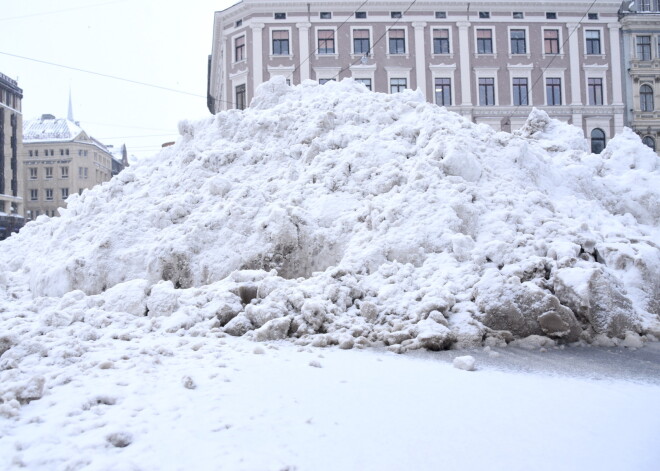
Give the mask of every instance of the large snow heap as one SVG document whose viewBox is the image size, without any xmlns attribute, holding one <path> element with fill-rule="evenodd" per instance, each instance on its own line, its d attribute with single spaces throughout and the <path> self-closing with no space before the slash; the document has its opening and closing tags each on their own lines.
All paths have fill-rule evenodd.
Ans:
<svg viewBox="0 0 660 471">
<path fill-rule="evenodd" d="M 549 342 L 617 343 L 621 339 L 659 337 L 660 287 L 660 172 L 657 156 L 628 129 L 613 139 L 600 155 L 589 154 L 582 132 L 535 109 L 524 126 L 512 134 L 496 131 L 429 103 L 417 91 L 388 95 L 370 92 L 350 79 L 321 86 L 311 81 L 292 88 L 276 77 L 259 88 L 249 109 L 228 111 L 198 122 L 181 122 L 179 143 L 127 169 L 107 183 L 71 197 L 59 218 L 42 217 L 0 245 L 0 351 L 6 368 L 17 355 L 21 342 L 54 329 L 74 329 L 81 343 L 99 338 L 109 326 L 119 339 L 143 331 L 188 332 L 194 335 L 247 335 L 259 341 L 291 337 L 304 344 L 352 346 L 387 345 L 397 352 L 415 348 L 442 349 L 454 346 L 497 345 L 527 337 Z"/>
</svg>

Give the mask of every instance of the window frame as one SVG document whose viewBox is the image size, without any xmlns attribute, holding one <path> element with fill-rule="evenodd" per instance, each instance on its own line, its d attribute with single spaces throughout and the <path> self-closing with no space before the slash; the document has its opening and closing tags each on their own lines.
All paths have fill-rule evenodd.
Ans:
<svg viewBox="0 0 660 471">
<path fill-rule="evenodd" d="M 509 56 L 523 56 L 530 57 L 529 44 L 529 28 L 526 26 L 509 26 L 507 29 L 509 40 Z M 513 40 L 512 35 L 514 31 L 522 31 L 525 37 L 522 39 L 524 47 L 524 52 L 513 52 Z M 515 40 L 519 43 L 520 39 Z"/>
<path fill-rule="evenodd" d="M 63 179 L 68 179 L 69 177 L 69 167 L 67 166 L 61 166 L 60 169 L 60 178 Z"/>
<path fill-rule="evenodd" d="M 433 79 L 433 89 L 434 103 L 439 106 L 449 107 L 453 105 L 453 93 L 452 78 L 445 76 L 434 76 Z M 438 94 L 438 81 L 445 80 L 449 81 L 448 85 L 441 85 L 442 89 L 441 95 Z M 438 96 L 443 96 L 442 103 L 438 102 Z M 448 99 L 449 103 L 445 103 L 445 95 Z M 448 87 L 448 90 L 447 90 L 443 87 Z"/>
<path fill-rule="evenodd" d="M 545 59 L 546 56 L 563 56 L 562 47 L 562 28 L 558 27 L 542 27 L 542 55 Z M 557 53 L 547 52 L 546 47 L 546 41 L 556 41 L 557 47 Z M 557 38 L 546 38 L 546 33 L 550 31 L 557 31 Z"/>
<path fill-rule="evenodd" d="M 646 135 L 642 139 L 642 143 L 650 148 L 655 152 L 656 150 L 656 140 L 651 136 Z"/>
<path fill-rule="evenodd" d="M 234 46 L 234 63 L 239 63 L 247 60 L 247 56 L 246 51 L 247 53 L 246 39 L 247 39 L 245 34 L 241 34 L 234 37 L 232 42 Z M 241 39 L 243 40 L 243 44 L 239 46 L 237 42 Z M 241 56 L 239 59 L 239 48 L 241 52 Z"/>
<path fill-rule="evenodd" d="M 351 26 L 351 42 L 352 54 L 361 56 L 365 55 L 370 55 L 372 46 L 371 39 L 373 36 L 372 26 Z M 356 37 L 355 39 L 355 31 L 359 31 L 367 30 L 368 34 L 367 43 L 368 45 L 367 52 L 357 52 L 355 49 L 356 42 L 355 44 Z M 359 38 L 361 41 L 365 38 Z"/>
<path fill-rule="evenodd" d="M 39 193 L 38 189 L 30 189 L 30 201 L 37 201 L 39 200 L 38 193 Z"/>
<path fill-rule="evenodd" d="M 529 77 L 513 76 L 511 79 L 512 102 L 512 106 L 530 106 L 529 81 Z M 525 103 L 522 103 L 522 100 L 516 100 L 516 86 L 521 87 L 521 84 L 516 84 L 515 81 L 517 80 L 524 80 L 525 99 Z M 518 92 L 518 98 L 521 98 L 521 94 Z M 519 101 L 518 103 L 515 101 Z"/>
<path fill-rule="evenodd" d="M 642 61 L 648 61 L 652 60 L 653 55 L 652 54 L 652 36 L 644 34 L 645 35 L 635 35 L 635 59 Z M 648 59 L 644 53 L 640 54 L 640 46 L 648 46 Z M 639 40 L 643 38 L 648 38 L 648 44 L 640 44 Z"/>
<path fill-rule="evenodd" d="M 479 105 L 477 106 L 497 106 L 496 97 L 496 90 L 497 82 L 495 77 L 491 76 L 482 76 L 477 78 L 477 89 L 478 95 L 477 97 Z M 491 91 L 490 98 L 492 98 L 492 102 L 490 102 L 489 97 L 489 90 Z M 486 81 L 491 81 L 491 83 L 486 83 Z"/>
<path fill-rule="evenodd" d="M 475 43 L 475 55 L 479 56 L 490 55 L 495 55 L 495 27 L 479 27 L 474 29 Z M 479 52 L 479 47 L 480 41 L 484 41 L 489 39 L 490 48 L 490 52 Z M 490 38 L 479 38 L 479 31 L 490 31 Z"/>
<path fill-rule="evenodd" d="M 280 57 L 292 57 L 292 32 L 290 27 L 285 27 L 281 28 L 275 27 L 271 27 L 269 32 L 271 47 L 270 54 L 271 58 Z M 275 47 L 276 41 L 287 41 L 287 54 L 279 53 L 275 53 Z M 282 32 L 287 32 L 287 39 L 275 39 L 275 33 L 279 33 Z"/>
<path fill-rule="evenodd" d="M 408 54 L 407 27 L 403 26 L 403 27 L 390 28 L 387 32 L 387 43 L 388 47 L 387 52 L 387 56 L 407 56 Z M 402 41 L 403 48 L 403 52 L 392 52 L 392 41 L 394 40 L 398 42 Z M 395 31 L 403 31 L 403 38 L 393 38 L 391 33 Z"/>
<path fill-rule="evenodd" d="M 29 178 L 30 180 L 34 180 L 38 179 L 38 167 L 29 167 Z"/>
<path fill-rule="evenodd" d="M 435 26 L 430 28 L 432 55 L 436 56 L 441 55 L 445 56 L 449 55 L 450 57 L 453 53 L 452 48 L 452 29 L 448 24 L 447 26 L 435 27 Z M 436 52 L 436 40 L 440 40 L 440 44 L 442 41 L 446 41 L 447 48 L 447 52 Z M 447 38 L 435 38 L 435 31 L 447 31 Z"/>
<path fill-rule="evenodd" d="M 63 187 L 65 188 L 61 188 L 61 198 L 63 201 L 67 199 L 69 196 L 69 188 L 67 187 Z"/>
<path fill-rule="evenodd" d="M 544 78 L 545 90 L 546 102 L 546 106 L 563 106 L 563 92 L 562 94 L 563 77 L 549 76 Z M 557 80 L 559 83 L 548 83 L 552 80 Z M 552 93 L 549 93 L 549 87 L 551 87 Z M 558 103 L 555 102 L 558 96 Z M 552 97 L 552 100 L 549 99 Z"/>
<path fill-rule="evenodd" d="M 601 77 L 590 77 L 586 77 L 587 83 L 587 95 L 588 93 L 587 101 L 590 106 L 603 106 L 605 103 L 605 95 L 604 91 L 605 85 L 605 80 Z M 591 83 L 593 81 L 599 81 L 599 84 Z"/>
<path fill-rule="evenodd" d="M 317 47 L 314 53 L 318 56 L 338 56 L 337 32 L 337 28 L 333 26 L 320 26 L 315 28 L 316 43 Z M 321 41 L 328 41 L 332 41 L 332 52 L 321 52 Z M 323 39 L 320 38 L 320 32 L 332 32 L 332 37 Z"/>
<path fill-rule="evenodd" d="M 642 83 L 639 88 L 639 100 L 640 106 L 639 108 L 641 112 L 653 112 L 655 109 L 654 98 L 654 90 L 653 86 L 647 83 Z M 648 92 L 642 91 L 647 87 L 650 91 Z"/>
<path fill-rule="evenodd" d="M 405 77 L 390 77 L 388 81 L 389 87 L 389 93 L 391 94 L 400 93 L 407 89 L 408 87 L 408 79 Z M 403 84 L 400 83 L 396 84 L 392 82 L 396 80 L 399 81 L 403 81 Z M 393 91 L 395 86 L 396 88 L 397 86 L 397 91 Z M 402 87 L 404 88 L 399 88 Z"/>
<path fill-rule="evenodd" d="M 596 127 L 590 131 L 590 149 L 592 154 L 599 154 L 605 149 L 607 141 L 607 136 L 604 130 L 600 128 Z M 597 132 L 601 134 L 596 137 L 593 134 Z M 600 144 L 600 148 L 596 147 L 595 148 L 596 144 Z"/>
<path fill-rule="evenodd" d="M 590 56 L 602 56 L 606 54 L 604 49 L 603 32 L 602 28 L 592 28 L 586 29 L 585 27 L 584 34 L 584 43 L 585 48 L 584 50 L 584 54 Z M 588 32 L 594 32 L 598 33 L 598 38 L 597 43 L 599 52 L 590 52 L 590 43 L 594 43 L 594 39 L 586 37 Z"/>
<path fill-rule="evenodd" d="M 244 110 L 247 106 L 247 90 L 246 83 L 241 83 L 234 85 L 234 96 L 236 108 L 234 109 L 240 110 Z"/>
<path fill-rule="evenodd" d="M 54 199 L 54 192 L 52 188 L 46 188 L 45 191 L 45 201 L 53 201 Z"/>
<path fill-rule="evenodd" d="M 373 82 L 372 78 L 366 77 L 354 77 L 354 80 L 359 83 L 363 84 L 369 91 L 373 91 Z M 368 84 L 366 83 L 368 80 Z"/>
</svg>

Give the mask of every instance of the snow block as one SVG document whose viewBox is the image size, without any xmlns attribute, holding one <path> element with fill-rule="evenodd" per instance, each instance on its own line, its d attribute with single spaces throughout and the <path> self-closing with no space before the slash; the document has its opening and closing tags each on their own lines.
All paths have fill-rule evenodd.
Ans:
<svg viewBox="0 0 660 471">
<path fill-rule="evenodd" d="M 280 340 L 288 337 L 288 333 L 291 323 L 291 317 L 284 317 L 282 318 L 273 319 L 267 322 L 253 333 L 253 338 L 257 341 Z"/>
<path fill-rule="evenodd" d="M 563 304 L 571 308 L 574 313 L 580 318 L 586 320 L 597 334 L 603 333 L 611 337 L 623 338 L 628 330 L 639 333 L 641 331 L 639 319 L 635 312 L 631 301 L 627 296 L 623 284 L 603 268 L 589 268 L 576 267 L 557 270 L 554 280 L 554 289 L 557 297 Z"/>
<path fill-rule="evenodd" d="M 475 369 L 476 361 L 474 357 L 469 355 L 465 356 L 462 356 L 454 358 L 453 365 L 455 368 L 467 371 L 474 371 Z"/>
</svg>

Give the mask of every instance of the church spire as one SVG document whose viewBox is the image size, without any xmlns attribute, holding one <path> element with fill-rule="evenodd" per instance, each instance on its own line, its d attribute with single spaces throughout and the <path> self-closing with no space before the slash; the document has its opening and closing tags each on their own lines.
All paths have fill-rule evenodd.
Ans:
<svg viewBox="0 0 660 471">
<path fill-rule="evenodd" d="M 74 120 L 73 114 L 72 101 L 71 92 L 71 88 L 69 91 L 69 95 L 68 110 L 67 119 L 72 122 L 76 122 Z"/>
</svg>

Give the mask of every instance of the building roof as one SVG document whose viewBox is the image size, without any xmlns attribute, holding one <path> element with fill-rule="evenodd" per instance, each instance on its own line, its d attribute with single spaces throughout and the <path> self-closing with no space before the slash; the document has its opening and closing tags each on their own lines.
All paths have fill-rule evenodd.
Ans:
<svg viewBox="0 0 660 471">
<path fill-rule="evenodd" d="M 34 119 L 24 120 L 23 125 L 23 141 L 28 143 L 32 142 L 49 141 L 72 141 L 81 139 L 85 141 L 89 139 L 83 129 L 73 122 L 63 118 L 56 118 L 52 115 L 45 114 L 38 118 Z"/>
</svg>

